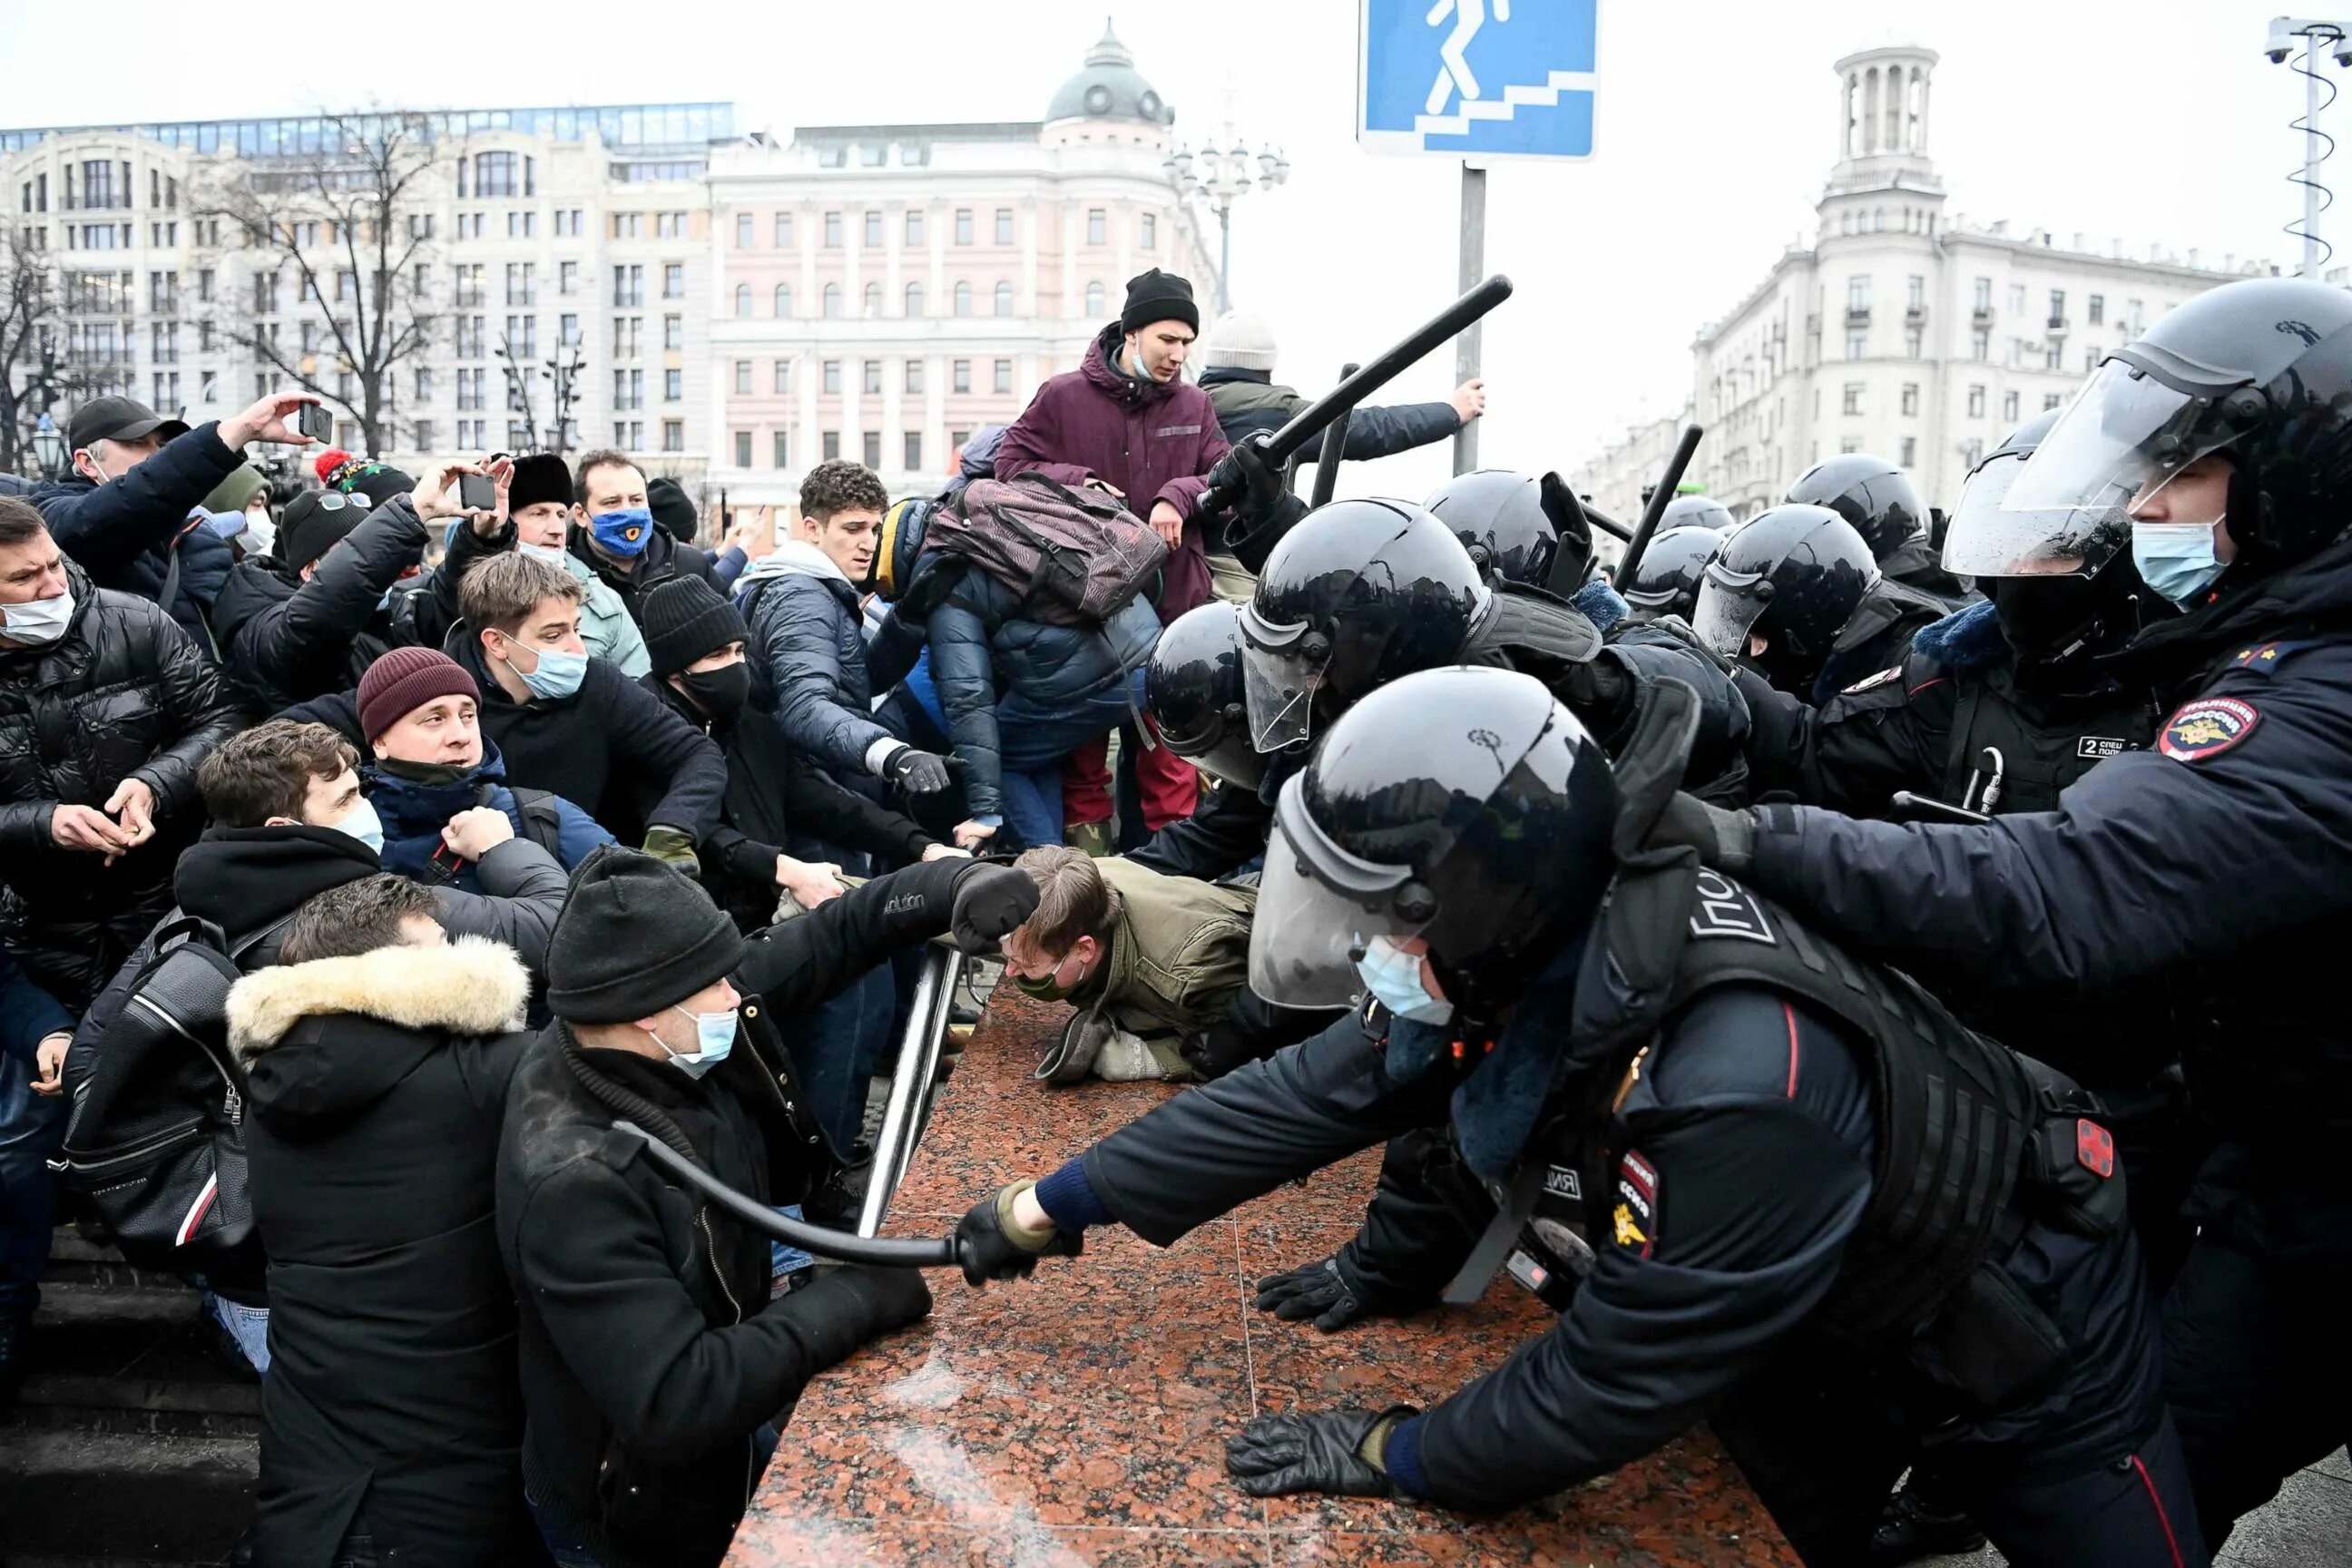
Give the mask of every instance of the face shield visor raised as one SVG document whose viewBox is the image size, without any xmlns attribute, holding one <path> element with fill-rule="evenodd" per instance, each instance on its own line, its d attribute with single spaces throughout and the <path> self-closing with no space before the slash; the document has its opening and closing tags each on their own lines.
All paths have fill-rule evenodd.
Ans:
<svg viewBox="0 0 2352 1568">
<path fill-rule="evenodd" d="M 1274 752 L 1304 743 L 1311 737 L 1313 700 L 1324 682 L 1334 651 L 1330 639 L 1304 624 L 1276 625 L 1265 621 L 1251 605 L 1242 611 L 1244 683 L 1252 744 L 1258 752 Z"/>
<path fill-rule="evenodd" d="M 1282 791 L 1262 873 L 1250 943 L 1249 985 L 1260 998 L 1279 1006 L 1307 1008 L 1348 1007 L 1364 989 L 1356 961 L 1376 936 L 1400 941 L 1418 934 L 1428 920 L 1409 920 L 1397 910 L 1398 896 L 1412 878 L 1408 868 L 1363 860 L 1331 842 L 1307 813 L 1303 797 L 1304 779 L 1293 777 Z"/>
<path fill-rule="evenodd" d="M 1704 644 L 1727 658 L 1738 658 L 1747 654 L 1750 631 L 1767 610 L 1773 593 L 1773 585 L 1766 573 L 1738 573 L 1717 562 L 1706 565 L 1691 617 L 1692 628 Z"/>
</svg>

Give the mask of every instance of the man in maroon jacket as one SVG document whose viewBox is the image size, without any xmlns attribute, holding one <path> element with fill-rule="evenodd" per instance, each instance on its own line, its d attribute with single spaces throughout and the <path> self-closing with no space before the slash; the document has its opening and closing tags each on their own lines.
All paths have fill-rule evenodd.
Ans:
<svg viewBox="0 0 2352 1568">
<path fill-rule="evenodd" d="M 1209 395 L 1181 378 L 1184 363 L 1199 330 L 1199 314 L 1188 279 L 1153 268 L 1129 280 L 1123 313 L 1092 342 L 1079 369 L 1049 379 L 1002 439 L 993 471 L 999 480 L 1033 470 L 1072 487 L 1093 483 L 1122 498 L 1129 510 L 1146 518 L 1171 547 L 1155 605 L 1164 625 L 1211 597 L 1202 525 L 1196 513 L 1209 470 L 1229 449 Z M 1190 815 L 1199 795 L 1192 767 L 1161 746 L 1141 750 L 1136 763 L 1146 824 L 1152 831 Z M 1079 832 L 1111 816 L 1100 745 L 1076 752 L 1065 769 L 1066 819 L 1073 840 L 1091 848 L 1108 831 Z"/>
</svg>

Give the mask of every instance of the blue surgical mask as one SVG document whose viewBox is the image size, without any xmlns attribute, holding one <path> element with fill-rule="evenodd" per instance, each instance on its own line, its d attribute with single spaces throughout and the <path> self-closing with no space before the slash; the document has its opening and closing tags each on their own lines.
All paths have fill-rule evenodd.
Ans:
<svg viewBox="0 0 2352 1568">
<path fill-rule="evenodd" d="M 1403 951 L 1386 936 L 1372 937 L 1355 966 L 1370 994 L 1394 1016 L 1434 1026 L 1444 1025 L 1452 1019 L 1454 1005 L 1431 995 L 1423 981 L 1426 959 Z"/>
<path fill-rule="evenodd" d="M 645 507 L 610 510 L 591 519 L 592 533 L 598 545 L 612 554 L 635 557 L 644 552 L 650 539 L 653 524 L 650 510 Z"/>
<path fill-rule="evenodd" d="M 528 672 L 510 665 L 535 697 L 546 700 L 558 700 L 574 696 L 581 688 L 588 663 L 588 656 L 553 648 L 543 648 L 538 651 L 536 667 Z"/>
<path fill-rule="evenodd" d="M 33 646 L 48 646 L 62 638 L 70 624 L 76 602 L 69 587 L 57 597 L 0 606 L 0 634 L 14 641 Z"/>
<path fill-rule="evenodd" d="M 385 836 L 379 814 L 368 800 L 362 798 L 346 816 L 326 826 L 362 843 L 380 857 L 385 845 Z"/>
<path fill-rule="evenodd" d="M 2132 526 L 2132 555 L 2140 576 L 2151 590 L 2176 605 L 2186 607 L 2216 582 L 2227 567 L 2214 556 L 2214 523 L 2135 522 Z"/>
<path fill-rule="evenodd" d="M 698 1079 L 730 1054 L 738 1028 L 737 1012 L 733 1009 L 709 1014 L 694 1014 L 676 1005 L 672 1008 L 693 1022 L 697 1035 L 697 1049 L 690 1053 L 679 1053 L 656 1037 L 675 1067 Z"/>
</svg>

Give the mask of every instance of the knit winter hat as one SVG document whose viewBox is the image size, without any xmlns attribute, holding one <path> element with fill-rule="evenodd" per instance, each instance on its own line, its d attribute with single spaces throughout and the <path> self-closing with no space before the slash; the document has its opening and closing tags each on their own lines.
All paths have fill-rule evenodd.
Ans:
<svg viewBox="0 0 2352 1568">
<path fill-rule="evenodd" d="M 314 469 L 326 486 L 344 493 L 364 495 L 372 505 L 381 505 L 394 496 L 411 492 L 415 487 L 415 479 L 402 471 L 375 460 L 357 458 L 340 448 L 331 448 L 314 459 Z"/>
<path fill-rule="evenodd" d="M 685 575 L 664 582 L 646 595 L 641 603 L 640 626 L 654 676 L 665 677 L 682 670 L 696 660 L 733 643 L 749 641 L 748 626 L 739 610 L 699 576 Z"/>
<path fill-rule="evenodd" d="M 321 558 L 327 551 L 354 531 L 372 510 L 369 499 L 332 490 L 306 490 L 287 504 L 281 517 L 276 555 L 280 562 L 298 571 Z"/>
<path fill-rule="evenodd" d="M 1128 281 L 1126 301 L 1119 322 L 1122 332 L 1134 332 L 1157 321 L 1180 320 L 1197 333 L 1200 325 L 1199 313 L 1188 279 L 1153 268 Z"/>
<path fill-rule="evenodd" d="M 1271 373 L 1276 365 L 1277 343 L 1271 327 L 1263 318 L 1252 312 L 1228 311 L 1218 319 L 1210 331 L 1203 351 L 1204 368 L 1235 368 Z"/>
<path fill-rule="evenodd" d="M 697 533 L 698 517 L 692 502 L 682 487 L 675 479 L 661 475 L 649 480 L 647 487 L 647 501 L 654 521 L 677 542 L 693 543 Z"/>
<path fill-rule="evenodd" d="M 266 490 L 268 480 L 260 471 L 248 464 L 241 464 L 226 478 L 198 504 L 208 512 L 242 512 L 256 496 Z"/>
<path fill-rule="evenodd" d="M 467 697 L 480 703 L 479 687 L 471 673 L 439 650 L 417 646 L 395 648 L 379 657 L 363 674 L 355 695 L 362 735 L 372 742 L 405 716 L 436 699 L 446 696 Z"/>
<path fill-rule="evenodd" d="M 574 504 L 575 494 L 572 475 L 563 458 L 553 454 L 534 454 L 515 458 L 509 496 L 509 514 L 535 505 L 552 500 L 567 508 Z"/>
<path fill-rule="evenodd" d="M 599 848 L 578 868 L 548 943 L 546 1002 L 559 1019 L 576 1024 L 626 1023 L 657 1015 L 730 974 L 741 962 L 745 943 L 735 927 L 698 884 L 659 859 L 614 844 Z"/>
</svg>

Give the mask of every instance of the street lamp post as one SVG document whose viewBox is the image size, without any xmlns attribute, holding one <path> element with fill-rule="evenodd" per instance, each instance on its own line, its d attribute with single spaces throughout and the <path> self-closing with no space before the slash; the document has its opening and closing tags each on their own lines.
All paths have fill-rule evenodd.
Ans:
<svg viewBox="0 0 2352 1568">
<path fill-rule="evenodd" d="M 1215 213 L 1220 226 L 1220 253 L 1217 300 L 1220 314 L 1231 309 L 1230 271 L 1231 217 L 1233 205 L 1255 188 L 1268 188 L 1286 183 L 1290 163 L 1278 149 L 1269 143 L 1255 153 L 1227 126 L 1226 134 L 1233 137 L 1231 147 L 1219 149 L 1213 142 L 1196 150 L 1176 143 L 1162 165 L 1171 185 L 1189 205 L 1197 196 L 1207 200 Z"/>
<path fill-rule="evenodd" d="M 59 478 L 63 471 L 66 455 L 66 439 L 57 429 L 50 415 L 44 411 L 40 416 L 32 440 L 34 454 L 44 479 L 53 481 Z"/>
</svg>

